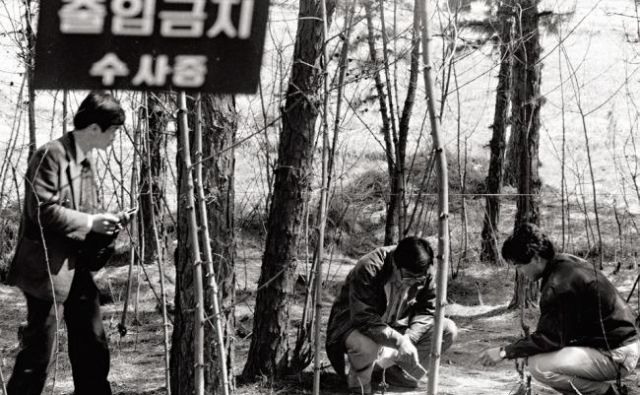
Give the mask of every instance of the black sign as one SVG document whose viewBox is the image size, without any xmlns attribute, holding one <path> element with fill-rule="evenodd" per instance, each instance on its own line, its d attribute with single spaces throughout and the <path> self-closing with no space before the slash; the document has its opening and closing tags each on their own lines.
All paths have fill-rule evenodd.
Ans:
<svg viewBox="0 0 640 395">
<path fill-rule="evenodd" d="M 264 42 L 269 0 L 42 0 L 40 6 L 36 51 L 35 89 L 91 89 L 174 90 L 206 91 L 217 93 L 254 93 L 257 86 Z"/>
</svg>

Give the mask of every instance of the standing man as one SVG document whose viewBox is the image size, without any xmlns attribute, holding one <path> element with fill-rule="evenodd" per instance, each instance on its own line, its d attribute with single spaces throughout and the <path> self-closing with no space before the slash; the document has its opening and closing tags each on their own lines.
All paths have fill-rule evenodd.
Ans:
<svg viewBox="0 0 640 395">
<path fill-rule="evenodd" d="M 639 356 L 640 346 L 632 314 L 617 290 L 603 274 L 585 261 L 570 254 L 556 254 L 553 244 L 535 225 L 527 223 L 518 227 L 505 242 L 502 249 L 503 257 L 514 264 L 518 272 L 534 281 L 541 279 L 540 316 L 536 331 L 530 335 L 507 346 L 487 349 L 480 355 L 480 361 L 487 365 L 493 365 L 501 360 L 529 357 L 529 371 L 535 379 L 563 394 L 575 394 L 577 389 L 582 395 L 618 395 L 615 385 L 608 382 L 627 375 L 635 368 Z"/>
<path fill-rule="evenodd" d="M 326 351 L 332 365 L 338 374 L 346 379 L 350 392 L 372 394 L 372 373 L 384 371 L 385 382 L 395 386 L 417 388 L 424 373 L 423 366 L 428 365 L 434 321 L 435 299 L 435 269 L 433 265 L 433 251 L 427 240 L 415 237 L 407 237 L 396 246 L 381 247 L 362 257 L 348 275 L 342 288 L 332 307 L 327 330 Z M 454 322 L 445 318 L 442 351 L 448 349 L 458 334 Z"/>
<path fill-rule="evenodd" d="M 106 150 L 112 143 L 119 128 L 124 124 L 125 115 L 119 103 L 108 93 L 93 91 L 85 98 L 74 117 L 75 130 L 39 148 L 29 160 L 25 181 L 24 211 L 21 223 L 19 243 L 9 269 L 8 282 L 22 289 L 27 301 L 27 326 L 24 331 L 22 342 L 7 389 L 9 395 L 39 395 L 43 389 L 52 355 L 57 346 L 57 325 L 64 316 L 68 333 L 68 350 L 73 372 L 75 395 L 111 395 L 110 385 L 107 379 L 110 361 L 108 346 L 100 312 L 98 293 L 91 271 L 99 269 L 96 260 L 105 261 L 104 256 L 92 255 L 91 239 L 114 239 L 118 231 L 130 218 L 126 213 L 112 214 L 98 211 L 97 194 L 92 164 L 92 150 L 98 149 Z"/>
</svg>

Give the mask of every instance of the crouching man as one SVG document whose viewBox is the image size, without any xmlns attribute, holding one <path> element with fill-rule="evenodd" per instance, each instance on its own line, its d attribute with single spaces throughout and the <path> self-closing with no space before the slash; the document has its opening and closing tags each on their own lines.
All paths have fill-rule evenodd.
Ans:
<svg viewBox="0 0 640 395">
<path fill-rule="evenodd" d="M 585 261 L 569 254 L 556 254 L 552 242 L 533 224 L 522 224 L 505 242 L 502 249 L 503 257 L 515 265 L 517 271 L 531 280 L 541 279 L 540 316 L 536 331 L 529 336 L 504 347 L 486 349 L 480 356 L 480 361 L 487 365 L 492 365 L 501 360 L 528 357 L 530 374 L 537 380 L 563 394 L 604 395 L 618 395 L 615 385 L 608 382 L 627 375 L 635 368 L 639 354 L 639 343 L 633 316 L 616 289 L 606 277 Z"/>
<path fill-rule="evenodd" d="M 435 269 L 433 263 L 433 251 L 427 240 L 415 237 L 404 238 L 397 246 L 378 248 L 362 257 L 348 275 L 343 286 L 332 307 L 327 330 L 326 350 L 332 365 L 338 374 L 346 379 L 349 389 L 357 393 L 372 394 L 372 374 L 384 371 L 385 381 L 390 385 L 414 388 L 418 387 L 424 374 L 423 366 L 428 366 L 431 340 L 434 325 L 435 293 Z M 457 334 L 457 329 L 453 321 L 445 318 L 442 351 L 450 347 Z"/>
</svg>

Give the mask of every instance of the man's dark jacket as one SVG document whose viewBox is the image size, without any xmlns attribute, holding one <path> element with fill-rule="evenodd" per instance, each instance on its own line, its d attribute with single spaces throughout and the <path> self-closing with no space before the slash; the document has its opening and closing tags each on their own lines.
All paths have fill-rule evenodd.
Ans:
<svg viewBox="0 0 640 395">
<path fill-rule="evenodd" d="M 379 248 L 362 257 L 348 275 L 338 296 L 333 304 L 327 328 L 327 347 L 334 345 L 342 345 L 349 334 L 356 329 L 379 344 L 390 346 L 397 346 L 399 342 L 400 331 L 390 329 L 401 326 L 406 330 L 405 334 L 415 343 L 424 332 L 425 322 L 425 317 L 432 318 L 435 307 L 435 278 L 433 265 L 429 268 L 424 285 L 412 287 L 409 291 L 404 308 L 400 313 L 401 320 L 389 325 L 382 320 L 388 303 L 384 285 L 390 280 L 393 268 L 392 256 L 395 246 Z"/>
<path fill-rule="evenodd" d="M 78 261 L 82 260 L 82 251 L 94 235 L 88 225 L 88 213 L 80 212 L 81 175 L 82 165 L 78 163 L 73 133 L 67 134 L 40 147 L 30 159 L 25 178 L 24 208 L 17 248 L 9 269 L 8 282 L 34 297 L 44 300 L 55 300 L 62 304 L 68 296 Z"/>
<path fill-rule="evenodd" d="M 547 265 L 542 275 L 540 306 L 540 316 L 536 331 L 529 336 L 505 347 L 507 358 L 515 358 L 550 352 L 569 346 L 589 347 L 604 350 L 611 350 L 627 344 L 637 339 L 637 334 L 632 313 L 616 289 L 604 275 L 584 260 L 568 254 L 557 254 Z"/>
</svg>

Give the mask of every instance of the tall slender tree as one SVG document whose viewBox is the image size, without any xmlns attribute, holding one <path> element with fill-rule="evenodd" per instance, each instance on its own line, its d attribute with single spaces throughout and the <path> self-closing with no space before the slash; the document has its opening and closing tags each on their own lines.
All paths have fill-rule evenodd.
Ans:
<svg viewBox="0 0 640 395">
<path fill-rule="evenodd" d="M 393 177 L 396 168 L 393 141 L 391 137 L 391 130 L 393 123 L 390 117 L 390 111 L 394 110 L 389 108 L 387 101 L 387 96 L 385 92 L 385 85 L 379 71 L 381 64 L 377 54 L 373 17 L 373 0 L 364 0 L 363 4 L 365 12 L 367 24 L 367 40 L 369 48 L 369 55 L 373 68 L 373 75 L 379 103 L 381 122 L 380 132 L 384 139 L 387 164 L 387 169 L 390 179 L 390 186 L 396 185 L 393 181 Z M 387 205 L 387 216 L 385 224 L 385 231 L 384 244 L 387 245 L 393 244 L 394 239 L 398 236 L 394 232 L 397 227 L 396 202 L 393 198 L 395 194 L 391 191 L 389 201 Z"/>
<path fill-rule="evenodd" d="M 24 0 L 25 14 L 24 16 L 25 22 L 24 28 L 25 42 L 22 55 L 25 63 L 25 67 L 28 83 L 28 115 L 29 137 L 29 143 L 28 158 L 30 158 L 37 148 L 36 133 L 36 124 L 35 105 L 36 95 L 34 86 L 35 68 L 35 35 L 33 25 L 33 18 L 34 13 L 32 0 Z"/>
<path fill-rule="evenodd" d="M 208 204 L 207 211 L 213 253 L 215 257 L 214 264 L 218 282 L 224 322 L 223 329 L 226 341 L 227 367 L 233 366 L 234 288 L 235 278 L 233 268 L 235 251 L 233 242 L 234 172 L 234 154 L 233 145 L 237 128 L 237 116 L 233 97 L 205 95 L 203 101 L 203 156 L 205 160 L 204 186 Z M 192 265 L 197 259 L 191 256 L 189 251 L 187 213 L 184 196 L 186 189 L 185 169 L 179 156 L 181 147 L 178 147 L 178 189 L 179 193 L 178 206 L 178 246 L 175 252 L 176 276 L 175 304 L 176 308 L 171 355 L 171 381 L 173 394 L 192 394 L 194 389 L 194 332 L 195 318 L 192 312 L 195 305 L 194 279 Z M 219 387 L 219 366 L 216 358 L 215 333 L 212 325 L 205 325 L 205 394 L 216 394 Z M 208 310 L 209 306 L 206 302 L 205 316 L 211 317 L 212 312 Z"/>
<path fill-rule="evenodd" d="M 541 186 L 538 170 L 539 164 L 538 152 L 539 147 L 540 109 L 543 103 L 540 91 L 541 73 L 540 55 L 541 51 L 538 21 L 538 8 L 539 0 L 521 0 L 518 5 L 515 29 L 517 41 L 514 47 L 512 110 L 512 131 L 518 140 L 516 146 L 520 151 L 516 156 L 518 160 L 518 176 L 517 183 L 518 189 L 517 210 L 515 220 L 515 227 L 525 222 L 539 224 L 539 209 L 538 196 Z M 522 302 L 526 305 L 536 300 L 538 291 L 537 284 L 517 275 L 512 306 L 519 306 Z"/>
<path fill-rule="evenodd" d="M 207 206 L 207 219 L 210 235 L 214 269 L 219 290 L 218 298 L 221 306 L 222 332 L 225 340 L 226 364 L 232 389 L 233 384 L 235 312 L 235 275 L 234 206 L 235 190 L 234 186 L 235 164 L 234 145 L 237 128 L 237 115 L 234 96 L 226 95 L 203 95 L 203 157 L 208 158 L 204 164 L 203 184 Z M 206 370 L 207 391 L 220 387 L 219 363 L 216 359 L 216 352 L 205 354 L 205 363 L 212 366 Z M 213 344 L 217 340 L 213 329 L 205 332 L 205 344 Z M 207 302 L 206 313 L 208 317 L 212 316 L 211 306 Z M 205 295 L 205 300 L 211 300 L 210 295 Z"/>
<path fill-rule="evenodd" d="M 416 95 L 420 56 L 419 13 L 415 11 L 417 7 L 414 3 L 414 17 L 411 41 L 410 64 L 407 89 L 402 111 L 396 126 L 396 110 L 400 106 L 395 106 L 393 101 L 394 93 L 392 87 L 393 81 L 388 71 L 390 62 L 388 57 L 389 47 L 387 39 L 383 2 L 378 0 L 378 9 L 381 25 L 383 42 L 382 55 L 382 62 L 379 66 L 373 22 L 374 9 L 372 0 L 364 0 L 364 5 L 367 23 L 370 60 L 374 65 L 374 76 L 382 120 L 381 132 L 384 138 L 390 187 L 385 226 L 384 245 L 395 244 L 406 232 L 407 214 L 405 203 L 407 177 L 406 152 L 410 129 L 409 127 Z M 385 84 L 380 74 L 378 67 L 385 70 Z"/>
<path fill-rule="evenodd" d="M 320 64 L 324 39 L 322 5 L 321 0 L 300 0 L 299 16 L 293 58 L 292 74 L 288 86 L 285 106 L 282 111 L 283 122 L 278 153 L 273 194 L 269 215 L 267 236 L 256 300 L 252 337 L 243 376 L 248 381 L 264 375 L 271 377 L 282 376 L 291 370 L 300 368 L 291 366 L 292 349 L 289 339 L 290 320 L 289 309 L 297 260 L 297 250 L 305 200 L 311 180 L 313 151 L 316 134 L 316 123 L 322 99 L 321 95 L 324 75 Z M 330 23 L 336 4 L 335 0 L 327 1 L 327 23 Z"/>
<path fill-rule="evenodd" d="M 496 91 L 496 98 L 490 145 L 491 151 L 489 169 L 486 181 L 486 209 L 483 223 L 481 249 L 481 257 L 482 261 L 494 262 L 498 261 L 499 255 L 497 241 L 500 211 L 500 194 L 502 190 L 502 185 L 505 145 L 505 138 L 509 122 L 509 102 L 511 94 L 512 42 L 514 19 L 514 8 L 511 0 L 505 0 L 500 2 L 498 14 L 501 21 L 500 40 L 500 56 L 501 62 L 498 77 L 498 85 Z"/>
<path fill-rule="evenodd" d="M 143 263 L 150 264 L 157 262 L 162 251 L 157 251 L 154 234 L 154 225 L 161 241 L 165 241 L 166 230 L 164 224 L 164 217 L 163 202 L 166 185 L 167 173 L 167 163 L 163 154 L 166 150 L 167 144 L 167 127 L 170 115 L 165 106 L 155 95 L 149 94 L 146 101 L 148 120 L 148 128 L 147 143 L 143 148 L 143 157 L 150 157 L 150 161 L 141 161 L 140 188 L 141 193 L 140 208 L 144 235 L 143 239 L 144 245 L 144 254 Z M 156 224 L 151 223 L 152 218 L 156 218 Z M 146 194 L 151 194 L 151 199 L 147 198 Z M 153 215 L 150 214 L 153 209 Z"/>
</svg>

